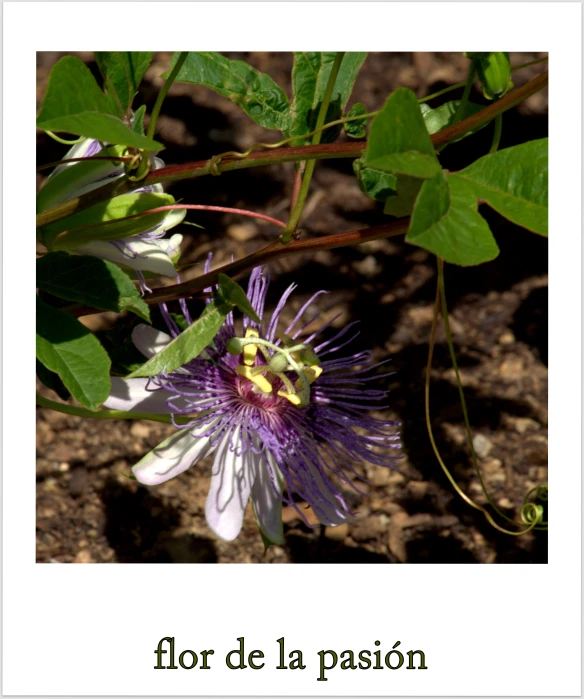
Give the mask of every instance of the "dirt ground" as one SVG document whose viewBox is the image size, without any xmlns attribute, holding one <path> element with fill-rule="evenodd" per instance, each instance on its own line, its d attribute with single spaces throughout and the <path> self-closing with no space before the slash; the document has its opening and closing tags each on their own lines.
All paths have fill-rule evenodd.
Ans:
<svg viewBox="0 0 584 699">
<path fill-rule="evenodd" d="M 391 357 L 390 408 L 382 415 L 400 421 L 404 458 L 395 470 L 360 465 L 362 498 L 349 491 L 348 497 L 357 514 L 355 522 L 335 528 L 307 528 L 293 511 L 284 510 L 286 545 L 271 548 L 266 555 L 251 512 L 247 512 L 241 536 L 231 544 L 216 539 L 205 523 L 204 506 L 210 475 L 209 458 L 177 478 L 153 489 L 127 479 L 132 465 L 173 431 L 173 427 L 144 421 L 91 421 L 37 408 L 37 561 L 59 563 L 230 563 L 547 563 L 547 534 L 540 532 L 516 538 L 499 533 L 455 494 L 433 455 L 424 420 L 424 378 L 436 280 L 435 261 L 429 254 L 396 238 L 274 262 L 272 266 L 271 306 L 291 282 L 299 284 L 288 313 L 292 314 L 314 291 L 323 288 L 333 292 L 318 301 L 325 317 L 343 311 L 336 328 L 357 319 L 361 329 L 353 350 L 372 348 L 379 360 Z M 446 285 L 452 329 L 479 460 L 491 497 L 507 515 L 517 517 L 527 490 L 547 482 L 547 240 L 515 226 L 483 206 L 502 253 L 495 261 L 475 268 L 446 267 Z M 227 150 L 245 150 L 255 142 L 279 138 L 262 130 L 227 100 L 202 87 L 174 85 L 164 105 L 157 136 L 167 147 L 162 155 L 167 164 L 201 160 Z M 464 79 L 467 62 L 460 54 L 371 54 L 362 68 L 351 102 L 362 101 L 369 111 L 380 107 L 390 91 L 403 84 L 421 97 Z M 349 160 L 318 162 L 301 228 L 310 237 L 367 227 L 384 222 L 383 207 L 360 193 Z M 188 202 L 250 208 L 285 220 L 290 204 L 292 166 L 286 165 L 230 173 L 177 184 L 167 190 Z M 455 380 L 442 329 L 438 333 L 431 383 L 432 428 L 442 456 L 463 489 L 480 504 L 485 502 L 469 456 Z M 202 230 L 184 226 L 184 261 L 201 261 L 212 250 L 217 265 L 260 248 L 278 234 L 270 224 L 224 215 L 201 213 L 188 219 L 206 227 Z M 547 93 L 540 93 L 504 116 L 501 148 L 547 135 Z M 488 151 L 492 134 L 489 126 L 468 140 L 448 147 L 442 154 L 443 166 L 455 171 Z M 291 54 L 230 54 L 270 74 L 290 95 Z M 170 55 L 161 53 L 148 71 L 142 92 L 150 110 Z M 63 157 L 63 147 L 38 133 L 38 164 Z M 62 54 L 38 53 L 38 100 L 42 97 L 50 68 Z M 85 323 L 95 330 L 112 326 L 112 316 L 86 316 Z M 515 74 L 515 83 L 522 84 L 544 68 L 538 65 Z M 535 59 L 540 54 L 511 54 L 512 65 Z M 95 71 L 91 53 L 79 54 Z M 485 101 L 474 91 L 472 101 Z"/>
</svg>

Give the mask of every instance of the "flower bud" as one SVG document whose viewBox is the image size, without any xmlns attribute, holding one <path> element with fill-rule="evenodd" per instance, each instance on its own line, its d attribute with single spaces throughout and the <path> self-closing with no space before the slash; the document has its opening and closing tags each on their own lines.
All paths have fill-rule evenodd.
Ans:
<svg viewBox="0 0 584 699">
<path fill-rule="evenodd" d="M 507 52 L 493 52 L 488 57 L 476 61 L 478 75 L 482 85 L 483 93 L 486 98 L 491 100 L 500 98 L 513 87 L 513 83 L 511 79 L 511 68 Z"/>
</svg>

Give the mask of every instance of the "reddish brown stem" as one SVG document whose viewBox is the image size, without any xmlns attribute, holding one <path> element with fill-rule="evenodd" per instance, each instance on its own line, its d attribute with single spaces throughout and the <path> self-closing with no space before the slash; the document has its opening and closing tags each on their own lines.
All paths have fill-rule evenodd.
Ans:
<svg viewBox="0 0 584 699">
<path fill-rule="evenodd" d="M 283 148 L 253 153 L 242 159 L 226 156 L 217 167 L 219 173 L 282 162 L 300 161 L 310 159 L 328 159 L 342 157 L 359 157 L 368 145 L 365 141 L 324 144 L 306 146 Z M 464 120 L 431 136 L 432 142 L 436 147 L 456 139 L 468 132 L 476 129 L 548 85 L 548 75 L 547 70 L 522 86 L 513 90 L 499 100 Z M 37 227 L 43 226 L 100 202 L 130 191 L 136 188 L 136 182 L 125 179 L 113 182 L 41 213 L 37 217 Z M 211 174 L 211 160 L 206 160 L 151 171 L 141 182 L 139 187 L 191 178 Z"/>
<path fill-rule="evenodd" d="M 191 296 L 217 283 L 219 274 L 223 273 L 231 277 L 235 277 L 253 268 L 285 256 L 309 251 L 330 249 L 363 243 L 368 241 L 400 235 L 407 231 L 409 224 L 409 218 L 378 226 L 310 239 L 293 241 L 287 244 L 277 241 L 260 250 L 232 263 L 227 264 L 209 273 L 183 283 L 154 290 L 143 299 L 150 304 L 170 301 Z M 76 306 L 67 310 L 77 317 L 94 313 L 101 312 L 93 308 Z"/>
</svg>

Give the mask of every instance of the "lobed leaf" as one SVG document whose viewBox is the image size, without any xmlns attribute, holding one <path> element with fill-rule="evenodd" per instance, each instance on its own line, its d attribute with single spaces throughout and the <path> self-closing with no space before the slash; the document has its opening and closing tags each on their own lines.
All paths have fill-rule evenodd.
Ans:
<svg viewBox="0 0 584 699">
<path fill-rule="evenodd" d="M 536 233 L 547 236 L 548 228 L 548 139 L 541 139 L 504 149 L 482 157 L 463 170 L 456 173 L 452 176 L 464 181 L 478 199 L 484 200 L 490 206 L 507 219 Z"/>
<path fill-rule="evenodd" d="M 78 58 L 71 56 L 65 56 L 57 62 L 51 71 L 47 88 L 37 120 L 37 127 L 45 130 L 62 131 L 99 140 L 107 143 L 157 151 L 163 148 L 162 144 L 135 132 L 121 120 L 123 114 L 116 100 L 102 92 L 88 67 Z"/>
<path fill-rule="evenodd" d="M 100 71 L 104 79 L 106 89 L 110 97 L 114 96 L 122 113 L 126 114 L 130 111 L 131 105 L 140 83 L 152 59 L 152 52 L 123 52 L 119 51 L 109 52 L 99 52 L 95 51 L 94 55 Z"/>
<path fill-rule="evenodd" d="M 363 157 L 353 161 L 353 167 L 360 189 L 371 198 L 380 201 L 384 201 L 393 194 L 396 188 L 397 179 L 394 174 L 364 166 Z"/>
<path fill-rule="evenodd" d="M 70 255 L 64 252 L 51 252 L 37 260 L 37 286 L 54 295 L 69 301 L 82 303 L 103 310 L 119 312 L 130 311 L 150 323 L 149 308 L 127 274 L 116 265 L 105 260 L 89 256 Z"/>
<path fill-rule="evenodd" d="M 231 60 L 219 53 L 213 52 L 190 52 L 176 77 L 177 82 L 203 85 L 226 97 L 236 104 L 251 118 L 262 127 L 285 132 L 289 126 L 289 101 L 282 89 L 267 75 L 255 69 L 242 60 Z M 172 56 L 171 69 L 176 63 L 180 54 L 176 53 Z M 169 71 L 161 77 L 168 77 Z"/>
<path fill-rule="evenodd" d="M 413 92 L 406 88 L 399 88 L 390 95 L 382 109 L 372 122 L 364 160 L 365 165 L 382 171 L 408 175 L 425 179 L 430 178 L 440 171 L 440 166 L 435 154 L 433 145 L 427 130 L 416 98 Z"/>
<path fill-rule="evenodd" d="M 95 336 L 83 325 L 69 314 L 46 304 L 37 297 L 36 355 L 42 365 L 59 376 L 66 388 L 76 400 L 89 409 L 96 410 L 107 398 L 111 389 L 111 383 L 109 375 L 110 365 L 109 357 Z"/>
<path fill-rule="evenodd" d="M 424 180 L 406 175 L 399 175 L 397 178 L 396 191 L 386 200 L 384 208 L 384 213 L 398 218 L 408 216 L 411 214 L 417 197 L 424 182 Z"/>
<path fill-rule="evenodd" d="M 448 262 L 465 266 L 476 265 L 494 259 L 499 253 L 498 247 L 486 222 L 478 212 L 478 205 L 473 192 L 462 179 L 441 172 L 423 183 L 412 213 L 410 227 L 406 236 L 406 241 L 424 248 Z"/>
<path fill-rule="evenodd" d="M 286 133 L 287 137 L 301 136 L 314 130 L 333 64 L 337 53 L 333 52 L 295 52 L 292 79 L 294 96 L 290 111 L 290 124 Z M 332 94 L 325 122 L 333 121 L 339 118 L 350 96 L 358 72 L 367 54 L 363 52 L 347 52 L 343 57 Z M 330 139 L 329 130 L 325 130 L 321 138 L 323 143 Z M 305 145 L 306 139 L 298 138 L 292 145 Z M 332 140 L 336 137 L 340 129 L 338 129 Z"/>
<path fill-rule="evenodd" d="M 365 138 L 366 132 L 367 118 L 357 119 L 353 121 L 345 122 L 343 126 L 346 133 L 349 137 L 360 139 Z M 360 103 L 356 103 L 346 114 L 347 117 L 355 117 L 367 113 L 364 105 Z"/>
</svg>

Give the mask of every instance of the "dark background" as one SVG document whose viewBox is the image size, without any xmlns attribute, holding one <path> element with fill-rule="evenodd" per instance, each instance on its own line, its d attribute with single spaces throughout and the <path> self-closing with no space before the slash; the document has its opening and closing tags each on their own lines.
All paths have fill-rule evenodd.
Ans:
<svg viewBox="0 0 584 699">
<path fill-rule="evenodd" d="M 272 266 L 271 306 L 292 281 L 299 285 L 288 311 L 292 315 L 314 291 L 323 288 L 333 291 L 318 301 L 325 320 L 342 310 L 337 328 L 353 320 L 361 320 L 354 351 L 372 347 L 378 359 L 392 358 L 390 409 L 382 414 L 401 423 L 404 458 L 395 472 L 363 465 L 359 470 L 369 481 L 359 485 L 368 495 L 360 498 L 348 492 L 358 517 L 353 525 L 307 528 L 290 509 L 284 511 L 286 543 L 263 556 L 263 547 L 252 514 L 248 511 L 240 537 L 230 544 L 216 539 L 205 524 L 204 509 L 212 461 L 205 460 L 176 479 L 156 488 L 144 488 L 122 475 L 174 429 L 157 423 L 84 420 L 37 408 L 37 561 L 44 562 L 199 562 L 526 563 L 547 561 L 546 533 L 512 537 L 500 534 L 455 494 L 432 453 L 424 421 L 424 376 L 436 280 L 434 258 L 422 250 L 403 243 L 399 238 L 277 261 Z M 517 517 L 526 491 L 547 481 L 547 240 L 510 224 L 487 207 L 482 208 L 502 252 L 495 261 L 473 268 L 446 267 L 446 285 L 451 325 L 481 468 L 492 498 L 508 516 Z M 262 130 L 227 100 L 200 86 L 174 85 L 165 102 L 156 137 L 167 145 L 162 155 L 167 164 L 201 160 L 227 150 L 245 150 L 257 141 L 279 141 L 280 135 Z M 468 62 L 460 53 L 369 54 L 348 105 L 361 100 L 369 111 L 380 108 L 393 88 L 406 85 L 421 97 L 465 79 Z M 383 208 L 360 192 L 349 160 L 318 162 L 301 227 L 308 238 L 384 223 Z M 293 169 L 289 164 L 230 173 L 175 184 L 167 190 L 185 202 L 249 208 L 283 219 L 288 216 Z M 432 372 L 431 397 L 433 431 L 441 454 L 463 489 L 480 504 L 485 501 L 469 457 L 457 389 L 443 333 L 439 328 Z M 177 227 L 185 235 L 183 261 L 201 262 L 188 274 L 197 275 L 208 252 L 213 251 L 216 265 L 249 253 L 274 239 L 278 232 L 269 223 L 198 211 L 187 218 L 206 228 Z M 547 136 L 547 92 L 541 92 L 504 116 L 501 148 Z M 492 125 L 472 137 L 447 148 L 440 157 L 445 168 L 457 170 L 489 151 Z M 291 54 L 232 53 L 271 75 L 290 95 Z M 159 53 L 147 73 L 135 106 L 145 101 L 150 112 L 171 54 Z M 38 164 L 62 158 L 65 148 L 38 132 Z M 38 100 L 42 99 L 50 68 L 63 53 L 38 53 Z M 112 327 L 115 315 L 103 314 L 83 318 L 93 331 Z M 523 84 L 545 68 L 545 63 L 514 73 L 515 85 Z M 510 54 L 513 66 L 544 54 Z M 97 74 L 91 53 L 79 54 Z M 430 105 L 434 106 L 461 94 L 460 90 Z M 470 99 L 486 103 L 475 89 Z"/>
</svg>

